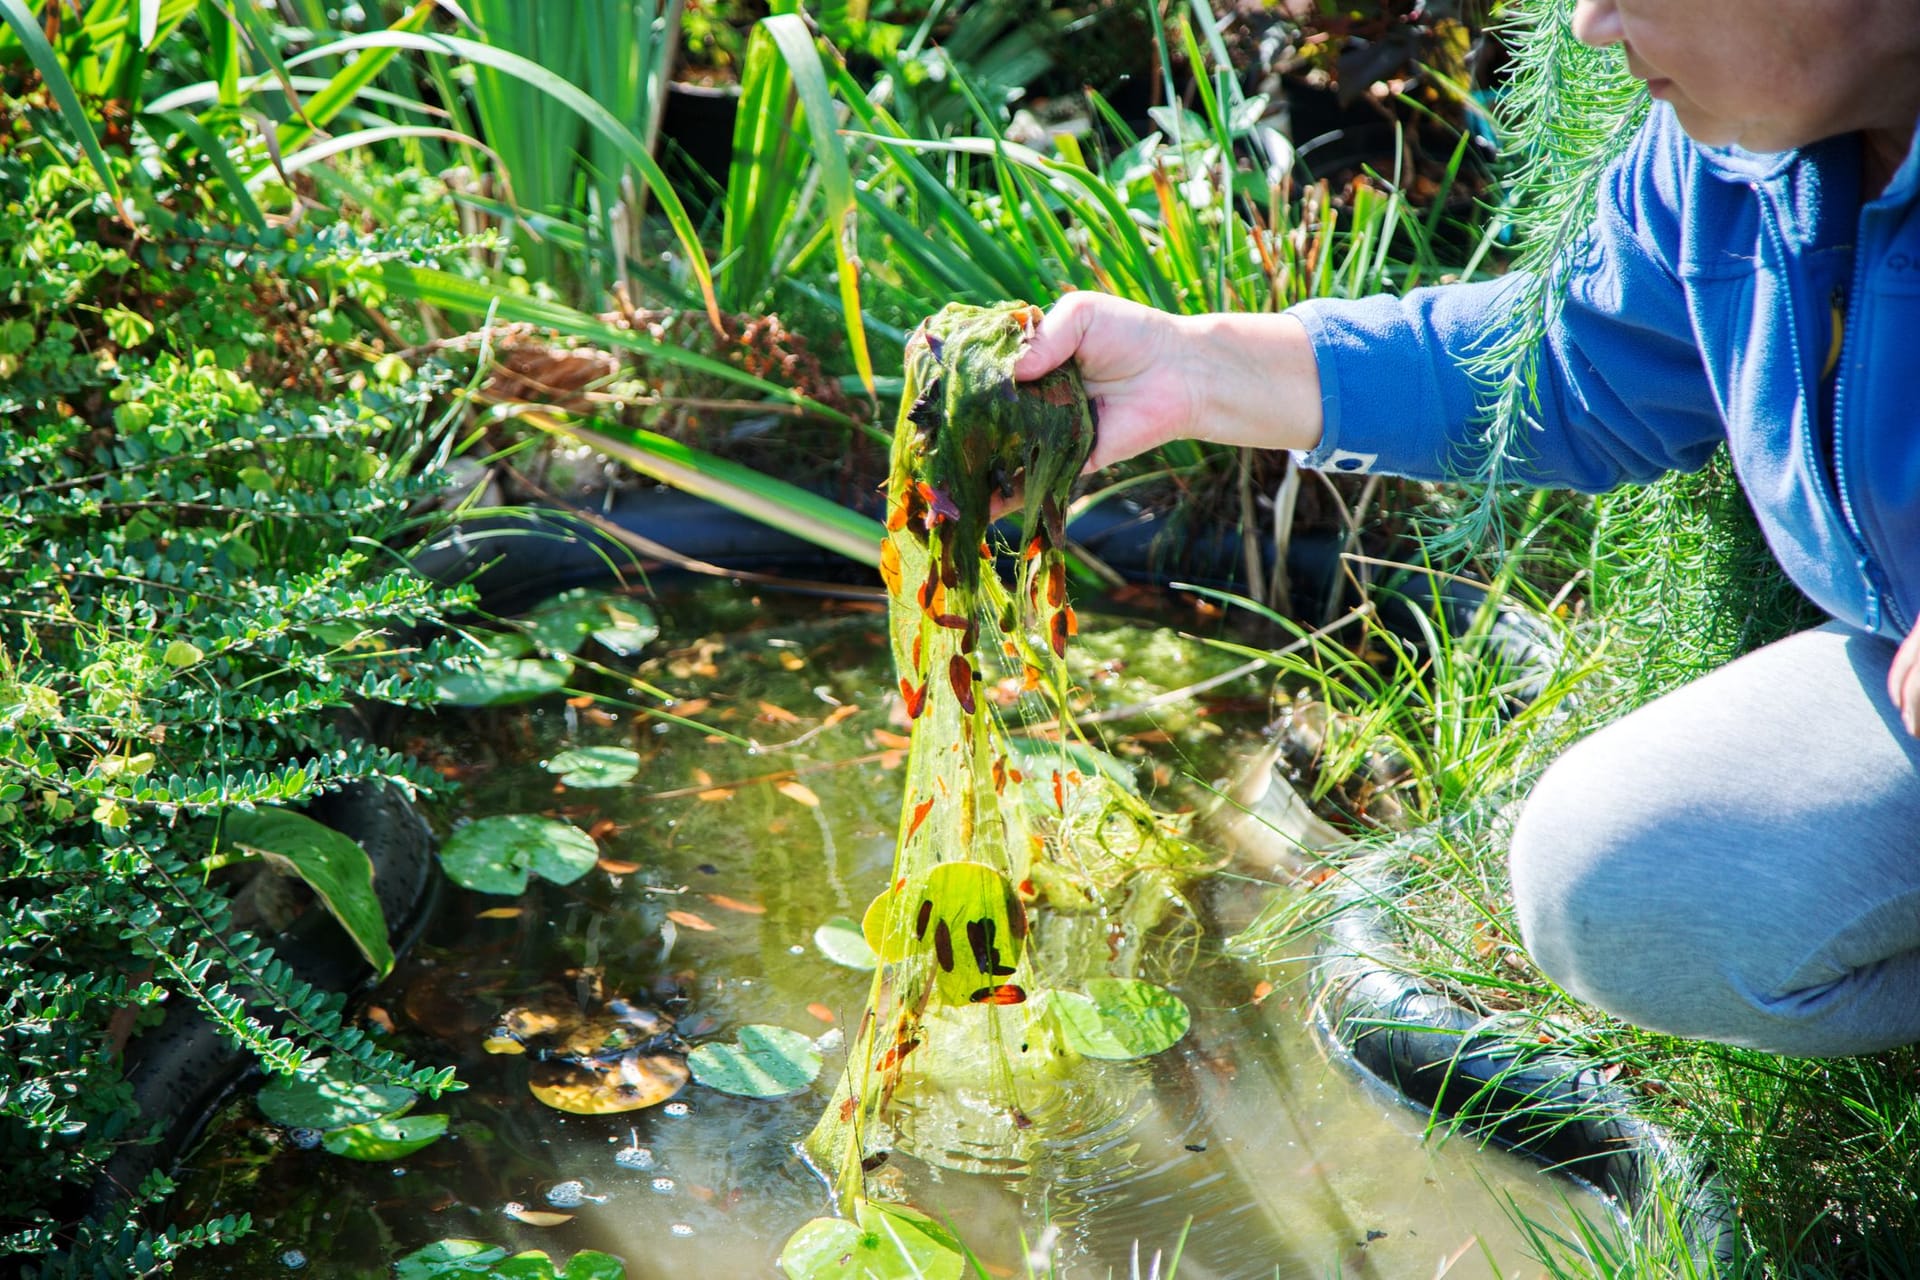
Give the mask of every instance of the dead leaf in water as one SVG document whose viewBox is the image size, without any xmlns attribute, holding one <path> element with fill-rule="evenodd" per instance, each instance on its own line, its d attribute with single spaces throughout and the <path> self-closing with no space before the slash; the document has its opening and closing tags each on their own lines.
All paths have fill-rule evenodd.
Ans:
<svg viewBox="0 0 1920 1280">
<path fill-rule="evenodd" d="M 722 894 L 711 893 L 704 895 L 708 901 L 724 909 L 750 915 L 764 915 L 767 909 L 764 905 L 739 900 Z"/>
<path fill-rule="evenodd" d="M 799 781 L 791 779 L 776 784 L 776 790 L 799 803 L 811 808 L 819 808 L 820 800 L 816 793 Z"/>
<path fill-rule="evenodd" d="M 496 907 L 483 910 L 476 914 L 476 919 L 510 919 L 517 918 L 523 914 L 524 909 L 520 907 Z"/>
<path fill-rule="evenodd" d="M 844 704 L 835 708 L 823 721 L 822 728 L 827 728 L 835 726 L 859 712 L 860 707 L 850 704 Z"/>
<path fill-rule="evenodd" d="M 874 729 L 870 736 L 875 745 L 882 747 L 904 750 L 911 746 L 911 738 L 885 729 Z"/>
<path fill-rule="evenodd" d="M 838 1020 L 835 1014 L 828 1006 L 818 1002 L 812 1002 L 805 1007 L 807 1012 L 824 1023 L 833 1024 Z"/>
<path fill-rule="evenodd" d="M 681 926 L 701 932 L 710 932 L 715 930 L 715 926 L 698 914 L 683 910 L 672 910 L 665 913 L 668 919 Z"/>
<path fill-rule="evenodd" d="M 717 802 L 731 799 L 735 792 L 727 788 L 712 788 L 698 792 L 696 798 L 704 802 Z"/>
<path fill-rule="evenodd" d="M 542 1210 L 530 1210 L 514 1201 L 505 1206 L 504 1212 L 507 1216 L 526 1225 L 543 1228 L 557 1226 L 572 1221 L 575 1215 Z"/>
<path fill-rule="evenodd" d="M 628 875 L 636 873 L 641 870 L 642 864 L 605 857 L 601 857 L 596 863 L 597 867 L 611 875 Z"/>
<path fill-rule="evenodd" d="M 800 722 L 800 717 L 791 711 L 762 699 L 757 703 L 760 714 L 759 719 L 770 723 L 785 724 L 796 724 Z"/>
</svg>

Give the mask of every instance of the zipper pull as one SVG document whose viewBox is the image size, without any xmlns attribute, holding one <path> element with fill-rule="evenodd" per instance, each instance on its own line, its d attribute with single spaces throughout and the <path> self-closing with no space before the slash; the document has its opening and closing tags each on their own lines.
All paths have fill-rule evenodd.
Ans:
<svg viewBox="0 0 1920 1280">
<path fill-rule="evenodd" d="M 1863 556 L 1856 562 L 1866 585 L 1864 624 L 1868 631 L 1878 632 L 1881 622 L 1881 599 L 1885 588 L 1877 567 L 1869 557 Z"/>
</svg>

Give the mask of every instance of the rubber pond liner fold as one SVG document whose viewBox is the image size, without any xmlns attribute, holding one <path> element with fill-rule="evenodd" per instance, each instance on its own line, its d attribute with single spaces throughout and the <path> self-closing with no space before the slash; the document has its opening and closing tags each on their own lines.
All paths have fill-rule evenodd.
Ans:
<svg viewBox="0 0 1920 1280">
<path fill-rule="evenodd" d="M 1538 1052 L 1491 1027 L 1489 1022 L 1413 975 L 1397 941 L 1389 907 L 1399 882 L 1378 856 L 1363 856 L 1343 866 L 1318 891 L 1331 896 L 1310 979 L 1319 1028 L 1340 1057 L 1410 1106 L 1448 1120 L 1470 1139 L 1496 1142 L 1595 1186 L 1632 1213 L 1673 1214 L 1660 1228 L 1676 1227 L 1695 1258 L 1715 1274 L 1736 1260 L 1735 1209 L 1714 1169 L 1681 1149 L 1663 1129 L 1635 1115 L 1630 1095 L 1589 1063 L 1566 1055 Z"/>
</svg>

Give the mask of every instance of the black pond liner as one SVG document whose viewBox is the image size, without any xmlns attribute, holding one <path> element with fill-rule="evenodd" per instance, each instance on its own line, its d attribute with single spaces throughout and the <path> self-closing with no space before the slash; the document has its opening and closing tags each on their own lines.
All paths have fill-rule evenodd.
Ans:
<svg viewBox="0 0 1920 1280">
<path fill-rule="evenodd" d="M 1313 966 L 1312 987 L 1319 1029 L 1349 1063 L 1415 1109 L 1449 1120 L 1459 1133 L 1479 1142 L 1491 1140 L 1586 1182 L 1631 1211 L 1654 1211 L 1657 1231 L 1677 1230 L 1706 1275 L 1734 1265 L 1738 1247 L 1734 1208 L 1714 1170 L 1682 1151 L 1664 1131 L 1635 1115 L 1631 1097 L 1588 1063 L 1566 1055 L 1538 1052 L 1489 1026 L 1488 1021 L 1416 978 L 1400 949 L 1390 908 L 1399 881 L 1375 858 L 1361 857 L 1339 868 L 1322 889 L 1333 897 Z"/>
<path fill-rule="evenodd" d="M 179 1000 L 169 1005 L 162 1022 L 133 1036 L 127 1047 L 125 1073 L 140 1113 L 149 1123 L 164 1119 L 156 1142 L 121 1146 L 92 1187 L 86 1213 L 97 1218 L 122 1203 L 153 1172 L 171 1170 L 202 1132 L 214 1113 L 234 1092 L 264 1078 L 253 1058 L 227 1041 L 196 1007 Z M 410 800 L 393 788 L 375 784 L 355 784 L 316 799 L 303 812 L 357 840 L 368 852 L 374 871 L 374 884 L 396 957 L 408 950 L 430 920 L 442 886 L 432 832 Z M 371 983 L 373 972 L 347 934 L 316 901 L 282 933 L 262 933 L 262 939 L 298 978 L 323 991 L 349 992 Z M 259 1015 L 271 1027 L 278 1019 L 265 1012 Z"/>
<path fill-rule="evenodd" d="M 1380 907 L 1388 884 L 1347 876 L 1315 972 L 1325 1030 L 1355 1065 L 1420 1110 L 1461 1117 L 1464 1129 L 1561 1168 L 1636 1210 L 1656 1187 L 1655 1170 L 1671 1171 L 1696 1190 L 1681 1207 L 1683 1229 L 1700 1254 L 1723 1260 L 1733 1247 L 1732 1214 L 1713 1179 L 1694 1170 L 1664 1133 L 1632 1115 L 1627 1096 L 1582 1063 L 1536 1055 L 1484 1030 L 1471 1012 L 1406 975 Z M 636 561 L 626 546 L 565 510 L 532 508 L 523 515 L 468 521 L 416 554 L 414 567 L 436 580 L 474 584 L 487 611 L 510 615 L 570 587 L 601 584 Z M 176 1118 L 158 1144 L 123 1149 L 95 1189 L 95 1212 L 117 1202 L 149 1172 L 173 1167 L 223 1101 L 261 1074 L 191 1009 L 174 1008 L 161 1026 L 138 1036 L 128 1050 L 128 1073 L 143 1114 Z M 602 518 L 686 557 L 746 573 L 810 575 L 809 589 L 830 591 L 833 581 L 871 585 L 873 572 L 807 541 L 673 489 L 647 489 L 600 496 L 589 508 Z M 1243 571 L 1239 530 L 1185 528 L 1123 500 L 1101 504 L 1072 522 L 1070 536 L 1133 583 L 1238 587 Z M 431 832 L 410 802 L 392 792 L 361 786 L 318 800 L 308 813 L 360 840 L 374 859 L 378 887 L 398 954 L 420 934 L 441 884 Z M 324 912 L 312 911 L 274 945 L 282 958 L 315 987 L 348 991 L 370 976 L 346 937 Z M 1416 574 L 1380 590 L 1382 624 L 1417 645 L 1424 636 L 1415 612 L 1439 611 L 1449 627 L 1462 630 L 1486 599 L 1471 583 Z M 1298 611 L 1329 616 L 1349 601 L 1338 538 L 1296 539 L 1287 564 Z M 1522 613 L 1505 609 L 1493 627 L 1493 647 L 1520 671 L 1542 670 L 1551 657 L 1544 631 Z M 671 576 L 674 567 L 641 560 L 649 575 Z"/>
</svg>

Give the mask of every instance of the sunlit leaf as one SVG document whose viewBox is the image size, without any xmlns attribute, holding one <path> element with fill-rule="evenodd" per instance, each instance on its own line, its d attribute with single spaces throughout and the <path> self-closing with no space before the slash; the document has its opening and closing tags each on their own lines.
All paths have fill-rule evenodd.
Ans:
<svg viewBox="0 0 1920 1280">
<path fill-rule="evenodd" d="M 1186 1034 L 1191 1019 L 1186 1005 L 1176 995 L 1154 984 L 1134 979 L 1099 978 L 1088 981 L 1086 994 L 1062 991 L 1051 992 L 1051 1003 L 1068 1044 L 1085 1056 L 1106 1059 L 1125 1059 L 1151 1055 L 1172 1046 Z"/>
<path fill-rule="evenodd" d="M 627 1054 L 610 1063 L 577 1064 L 558 1061 L 535 1063 L 528 1087 L 534 1097 L 549 1107 L 572 1114 L 591 1115 L 615 1114 L 640 1109 L 665 1101 L 678 1092 L 690 1076 L 685 1060 L 670 1054 L 649 1055 Z"/>
<path fill-rule="evenodd" d="M 441 1114 L 409 1116 L 372 1121 L 332 1131 L 324 1135 L 323 1144 L 328 1152 L 356 1160 L 376 1162 L 398 1159 L 426 1147 L 443 1136 L 448 1127 L 449 1117 Z"/>
<path fill-rule="evenodd" d="M 487 893 L 516 894 L 525 890 L 531 873 L 558 884 L 570 883 L 594 867 L 599 856 L 597 846 L 590 836 L 570 824 L 533 815 L 506 815 L 478 820 L 456 830 L 441 849 L 441 863 L 449 877 L 464 887 Z"/>
<path fill-rule="evenodd" d="M 543 763 L 547 771 L 560 775 L 560 780 L 565 786 L 581 789 L 609 788 L 622 785 L 632 780 L 638 772 L 642 758 L 633 750 L 621 747 L 600 746 L 568 749 Z"/>
<path fill-rule="evenodd" d="M 569 660 L 487 657 L 479 659 L 472 668 L 444 675 L 434 684 L 438 701 L 457 706 L 476 707 L 506 705 L 535 699 L 565 688 L 574 668 Z"/>
<path fill-rule="evenodd" d="M 923 878 L 887 890 L 870 905 L 861 926 L 865 940 L 877 955 L 892 963 L 911 953 L 931 954 L 935 964 L 936 994 L 948 1004 L 1016 1003 L 1025 997 L 1013 981 L 1021 963 L 1027 931 L 1026 912 L 1011 884 L 998 870 L 972 861 L 940 863 Z"/>
<path fill-rule="evenodd" d="M 283 1127 L 331 1130 L 396 1115 L 412 1105 L 418 1095 L 414 1091 L 398 1086 L 354 1082 L 346 1061 L 328 1058 L 310 1061 L 298 1074 L 273 1076 L 256 1094 L 257 1105 L 268 1120 Z"/>
<path fill-rule="evenodd" d="M 846 967 L 861 970 L 871 970 L 879 963 L 878 956 L 868 944 L 858 925 L 847 917 L 836 917 L 817 927 L 812 936 L 814 944 L 829 960 Z"/>
<path fill-rule="evenodd" d="M 905 1206 L 856 1200 L 854 1220 L 816 1217 L 790 1236 L 777 1261 L 790 1280 L 957 1280 L 963 1274 L 963 1254 L 954 1235 L 932 1219 Z"/>
<path fill-rule="evenodd" d="M 292 871 L 313 890 L 380 976 L 390 973 L 394 961 L 385 920 L 373 882 L 374 870 L 368 853 L 351 837 L 303 815 L 280 809 L 229 812 L 220 830 L 223 842 L 260 855 L 274 865 Z"/>
<path fill-rule="evenodd" d="M 768 1098 L 784 1096 L 805 1089 L 819 1075 L 823 1059 L 810 1038 L 797 1031 L 778 1026 L 754 1024 L 740 1028 L 734 1043 L 705 1043 L 690 1051 L 687 1062 L 695 1080 L 710 1088 L 743 1097 Z"/>
<path fill-rule="evenodd" d="M 562 593 L 529 614 L 524 622 L 536 647 L 553 654 L 574 654 L 590 637 L 622 657 L 635 655 L 657 636 L 659 629 L 654 613 L 647 605 L 626 597 L 584 588 Z"/>
</svg>

